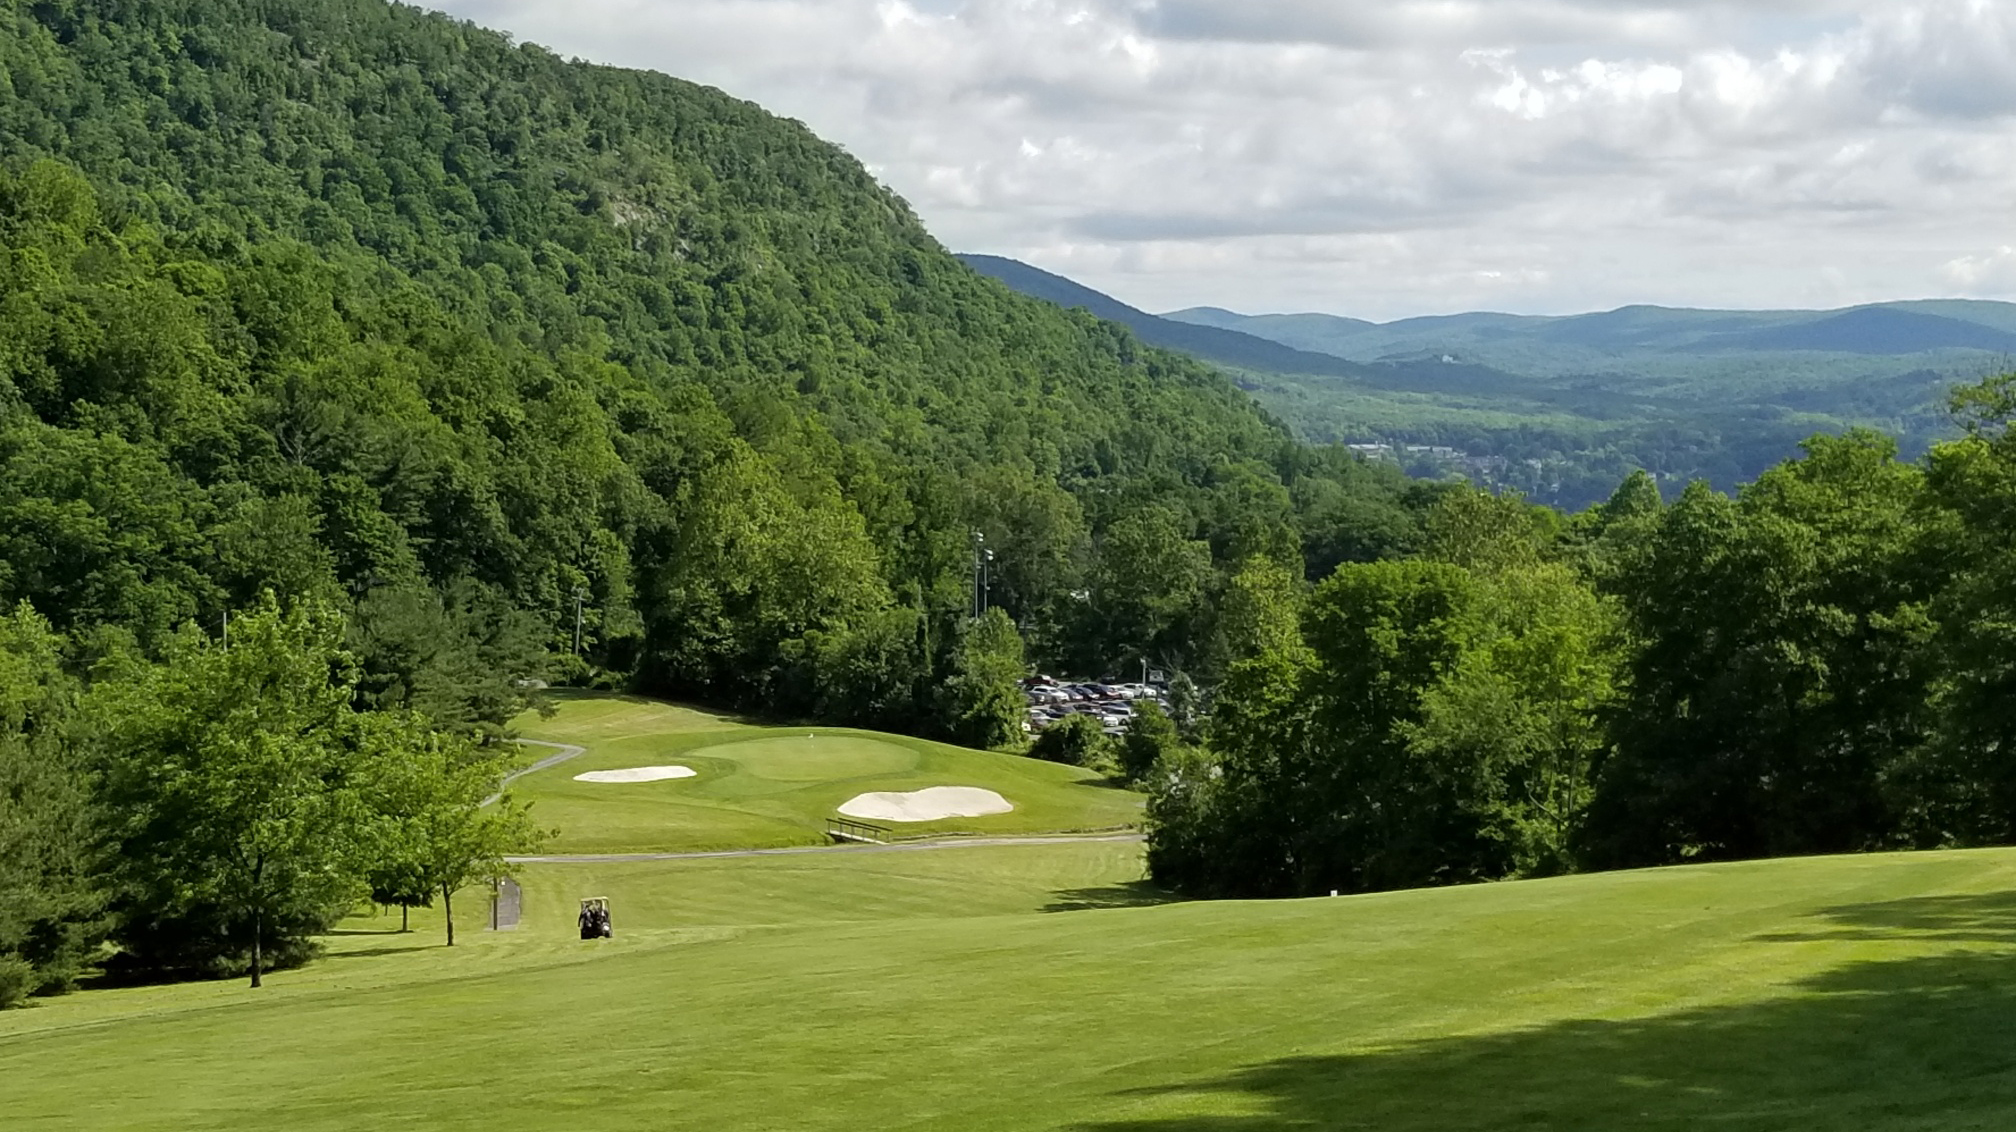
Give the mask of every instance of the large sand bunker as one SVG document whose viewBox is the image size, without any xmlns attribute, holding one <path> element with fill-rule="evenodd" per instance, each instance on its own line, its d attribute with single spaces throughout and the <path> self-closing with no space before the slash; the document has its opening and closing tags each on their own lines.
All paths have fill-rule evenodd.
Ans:
<svg viewBox="0 0 2016 1132">
<path fill-rule="evenodd" d="M 610 770 L 585 772 L 574 776 L 577 781 L 604 783 L 636 783 L 695 777 L 697 772 L 686 766 L 649 766 Z"/>
<path fill-rule="evenodd" d="M 997 792 L 981 788 L 957 786 L 937 786 L 910 792 L 872 792 L 858 795 L 838 807 L 838 812 L 851 817 L 898 822 L 923 822 L 955 817 L 974 817 L 1010 812 L 1015 807 Z"/>
</svg>

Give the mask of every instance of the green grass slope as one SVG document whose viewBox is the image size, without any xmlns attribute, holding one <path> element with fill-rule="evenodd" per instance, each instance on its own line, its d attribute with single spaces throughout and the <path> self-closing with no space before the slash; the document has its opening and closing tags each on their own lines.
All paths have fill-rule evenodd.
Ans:
<svg viewBox="0 0 2016 1132">
<path fill-rule="evenodd" d="M 1081 769 L 890 734 L 820 727 L 761 727 L 637 697 L 568 696 L 549 720 L 528 714 L 517 725 L 526 738 L 587 747 L 586 754 L 512 783 L 513 796 L 533 801 L 538 822 L 560 832 L 547 849 L 553 853 L 665 852 L 825 844 L 825 823 L 848 798 L 870 791 L 910 791 L 932 786 L 972 786 L 995 790 L 1016 807 L 1008 814 L 889 825 L 903 834 L 983 833 L 1008 834 L 1111 828 L 1139 821 L 1141 796 L 1101 784 L 1095 775 Z M 594 783 L 575 779 L 585 771 L 682 764 L 698 776 L 647 783 Z"/>
<path fill-rule="evenodd" d="M 20 1129 L 688 1128 L 1077 1129 L 1104 1132 L 1273 1132 L 1280 1129 L 1988 1129 L 2016 1119 L 2016 852 L 1997 851 L 1785 860 L 1304 901 L 1042 911 L 1135 900 L 1122 847 L 1094 844 L 823 854 L 527 871 L 528 921 L 517 933 L 474 933 L 451 954 L 430 936 L 345 935 L 334 958 L 251 991 L 235 983 L 93 992 L 0 1017 L 0 1125 Z M 569 940 L 571 899 L 587 884 L 615 898 L 619 937 L 590 945 Z"/>
</svg>

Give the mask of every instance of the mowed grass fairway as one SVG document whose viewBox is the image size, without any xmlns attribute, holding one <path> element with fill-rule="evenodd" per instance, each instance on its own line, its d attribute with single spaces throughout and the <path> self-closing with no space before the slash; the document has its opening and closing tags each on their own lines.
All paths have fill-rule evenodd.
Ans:
<svg viewBox="0 0 2016 1132">
<path fill-rule="evenodd" d="M 334 956 L 252 992 L 238 983 L 91 992 L 0 1016 L 0 1126 L 9 1129 L 1080 1129 L 1098 1132 L 1275 1132 L 1286 1129 L 2005 1129 L 2016 1125 L 2016 852 L 1999 850 L 1757 862 L 1295 902 L 1144 905 L 1133 845 L 1081 843 L 528 867 L 526 926 L 442 949 L 429 919 L 412 935 L 341 935 Z M 588 945 L 571 939 L 573 900 L 587 889 L 615 899 L 618 938 Z"/>
<path fill-rule="evenodd" d="M 559 832 L 548 853 L 671 852 L 826 843 L 825 822 L 846 801 L 863 792 L 915 790 L 932 786 L 974 786 L 996 791 L 1016 807 L 1010 813 L 893 825 L 902 834 L 988 833 L 1003 834 L 1111 828 L 1139 822 L 1141 796 L 1105 785 L 1091 772 L 1012 755 L 978 751 L 903 736 L 843 729 L 756 726 L 656 701 L 612 695 L 568 694 L 550 719 L 528 713 L 513 724 L 525 738 L 587 747 L 586 754 L 513 782 L 512 796 L 532 801 L 538 822 Z M 647 783 L 577 782 L 580 772 L 660 765 L 687 766 L 698 776 Z"/>
</svg>

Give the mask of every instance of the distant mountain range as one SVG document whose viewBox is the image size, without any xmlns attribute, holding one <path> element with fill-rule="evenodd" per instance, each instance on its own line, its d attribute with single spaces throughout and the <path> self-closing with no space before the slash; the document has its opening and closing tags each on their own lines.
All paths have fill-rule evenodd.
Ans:
<svg viewBox="0 0 2016 1132">
<path fill-rule="evenodd" d="M 1301 347 L 1286 341 L 1269 326 L 1253 332 L 1214 324 L 1209 319 L 1150 314 L 1065 277 L 1004 257 L 959 253 L 959 260 L 1017 291 L 1068 308 L 1082 308 L 1100 318 L 1125 325 L 1147 344 L 1184 352 L 1247 375 L 1242 384 L 1253 389 L 1252 375 L 1289 375 L 1343 379 L 1374 388 L 1429 393 L 1455 388 L 1471 389 L 1514 382 L 1518 379 L 1486 367 L 1433 356 L 1355 360 L 1333 351 Z M 1232 321 L 1246 317 L 1219 310 L 1216 314 Z"/>
<path fill-rule="evenodd" d="M 962 254 L 956 257 L 980 273 L 994 278 L 1025 295 L 1048 300 L 1066 308 L 1083 308 L 1098 317 L 1130 327 L 1144 343 L 1181 351 L 1222 365 L 1270 372 L 1339 376 L 1355 375 L 1364 369 L 1334 355 L 1287 346 L 1269 337 L 1213 324 L 1204 319 L 1178 320 L 1152 315 L 1069 279 L 1009 258 L 985 255 Z"/>
<path fill-rule="evenodd" d="M 1630 306 L 1607 312 L 1555 317 L 1478 313 L 1413 318 L 1382 324 L 1325 314 L 1243 315 L 1212 307 L 1196 307 L 1160 316 L 1166 320 L 1242 332 L 1308 350 L 1361 361 L 1390 360 L 1433 351 L 1461 351 L 1486 364 L 1531 362 L 1535 350 L 1557 354 L 1547 370 L 1587 369 L 1600 356 L 1809 352 L 1870 356 L 1898 356 L 1950 350 L 2016 353 L 2016 304 L 1963 300 L 1923 300 L 1874 304 L 1831 311 L 1739 311 Z"/>
<path fill-rule="evenodd" d="M 1212 306 L 1152 315 L 1055 274 L 998 256 L 961 256 L 966 263 L 1022 292 L 1125 324 L 1144 340 L 1225 366 L 1254 397 L 1312 441 L 1350 443 L 1421 464 L 1414 470 L 1479 475 L 1571 507 L 1599 497 L 1623 470 L 1642 465 L 1672 484 L 1699 476 L 1728 489 L 1797 451 L 1797 442 L 1810 434 L 1864 424 L 1893 434 L 1909 454 L 1949 431 L 1942 404 L 1952 386 L 2016 367 L 2016 304 L 1966 300 L 1900 301 L 1829 310 L 1739 311 L 1635 306 L 1563 317 L 1480 312 L 1414 318 L 1382 323 L 1324 313 L 1242 315 Z M 1406 455 L 1454 450 L 1460 459 Z"/>
</svg>

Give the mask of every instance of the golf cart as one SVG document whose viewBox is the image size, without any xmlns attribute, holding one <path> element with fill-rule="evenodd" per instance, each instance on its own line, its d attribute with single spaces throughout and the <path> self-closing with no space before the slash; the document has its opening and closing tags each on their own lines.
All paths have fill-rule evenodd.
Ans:
<svg viewBox="0 0 2016 1132">
<path fill-rule="evenodd" d="M 591 897 L 582 899 L 578 921 L 582 940 L 610 938 L 612 934 L 608 897 Z"/>
</svg>

